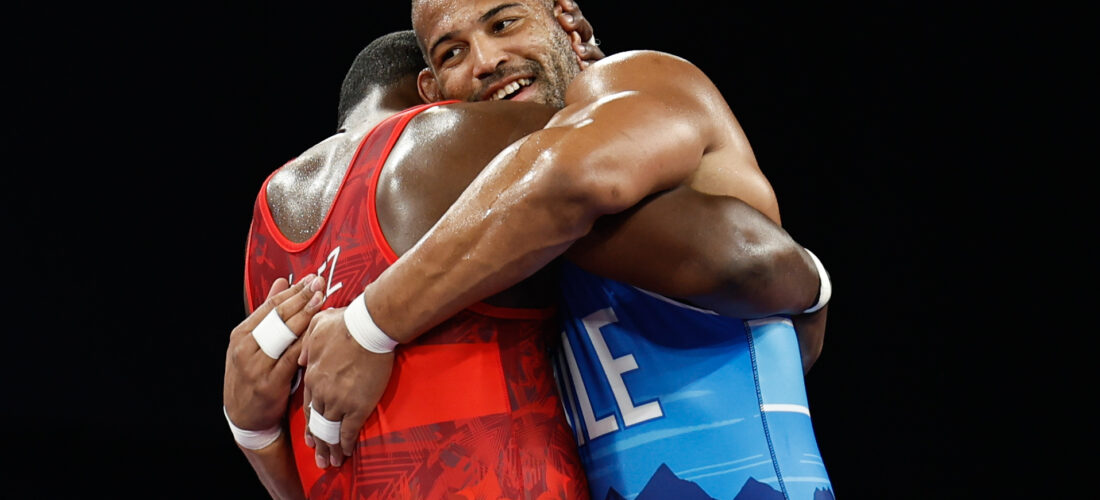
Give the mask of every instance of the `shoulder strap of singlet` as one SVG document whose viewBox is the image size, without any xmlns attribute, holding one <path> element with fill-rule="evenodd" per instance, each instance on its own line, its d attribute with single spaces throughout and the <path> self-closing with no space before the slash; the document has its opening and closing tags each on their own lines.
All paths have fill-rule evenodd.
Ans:
<svg viewBox="0 0 1100 500">
<path fill-rule="evenodd" d="M 379 138 L 385 135 L 388 140 L 382 141 L 377 141 L 372 147 L 357 153 L 352 168 L 356 168 L 367 162 L 377 162 L 377 166 L 371 175 L 367 191 L 367 204 L 369 215 L 368 219 L 371 233 L 387 263 L 393 264 L 399 257 L 389 244 L 382 231 L 376 207 L 376 192 L 383 166 L 393 147 L 407 125 L 416 115 L 425 110 L 435 106 L 457 102 L 452 100 L 443 102 L 427 104 L 409 109 L 388 119 L 377 128 Z M 385 134 L 387 128 L 389 133 Z"/>
<path fill-rule="evenodd" d="M 283 250 L 293 253 L 302 251 L 310 247 L 324 231 L 332 214 L 332 209 L 343 192 L 355 169 L 370 165 L 372 160 L 386 157 L 409 120 L 422 111 L 433 107 L 458 101 L 445 101 L 419 105 L 405 109 L 388 117 L 373 127 L 360 142 L 345 172 L 336 194 L 330 204 L 320 225 L 311 237 L 302 242 L 294 242 L 285 237 L 275 224 L 266 195 L 269 182 L 280 169 L 275 170 L 266 178 L 261 187 L 257 202 L 262 221 L 267 231 Z M 368 206 L 373 207 L 373 201 Z"/>
<path fill-rule="evenodd" d="M 269 173 L 262 183 L 254 202 L 253 218 L 249 226 L 248 235 L 245 246 L 245 264 L 244 268 L 245 300 L 249 314 L 253 311 L 252 305 L 254 303 L 250 288 L 248 285 L 251 272 L 252 259 L 250 257 L 253 253 L 254 233 L 261 228 L 263 233 L 270 235 L 281 244 L 292 244 L 277 228 L 269 208 L 266 195 L 268 186 L 274 175 L 284 166 L 290 163 L 293 158 L 278 168 Z"/>
<path fill-rule="evenodd" d="M 368 220 L 373 238 L 386 261 L 392 265 L 399 257 L 389 244 L 382 231 L 376 207 L 376 192 L 383 165 L 397 140 L 413 117 L 425 110 L 435 106 L 457 102 L 453 100 L 424 105 L 407 110 L 391 118 L 380 124 L 375 135 L 379 138 L 386 137 L 386 141 L 377 141 L 368 149 L 358 152 L 352 168 L 357 168 L 361 161 L 365 162 L 376 161 L 377 166 L 371 176 L 367 191 Z M 554 314 L 554 308 L 516 308 L 495 306 L 482 302 L 471 305 L 468 309 L 486 316 L 513 319 L 547 319 Z"/>
<path fill-rule="evenodd" d="M 387 155 L 400 133 L 411 118 L 420 112 L 431 107 L 457 101 L 449 101 L 415 106 L 394 114 L 373 127 L 360 142 L 344 174 L 337 192 L 326 211 L 325 218 L 311 237 L 304 242 L 296 243 L 285 237 L 275 222 L 266 196 L 270 182 L 281 169 L 294 160 L 293 158 L 274 170 L 265 178 L 255 199 L 253 220 L 249 227 L 248 236 L 245 249 L 245 284 L 250 276 L 251 259 L 247 257 L 252 255 L 253 233 L 259 230 L 286 252 L 294 253 L 306 250 L 324 231 L 332 212 L 355 167 L 359 166 L 365 157 L 362 153 L 365 148 L 377 154 L 383 153 Z M 245 290 L 246 301 L 250 306 L 253 302 L 250 291 L 246 285 Z M 387 245 L 384 249 L 389 250 Z"/>
</svg>

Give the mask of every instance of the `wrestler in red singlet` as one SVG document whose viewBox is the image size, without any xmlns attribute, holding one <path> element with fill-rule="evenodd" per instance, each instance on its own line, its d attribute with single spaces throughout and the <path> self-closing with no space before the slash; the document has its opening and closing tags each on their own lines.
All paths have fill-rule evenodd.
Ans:
<svg viewBox="0 0 1100 500">
<path fill-rule="evenodd" d="M 388 389 L 360 433 L 355 454 L 339 468 L 318 469 L 313 450 L 304 443 L 305 422 L 301 390 L 294 390 L 289 407 L 291 436 L 299 474 L 309 498 L 414 499 L 466 498 L 569 499 L 587 498 L 587 486 L 554 383 L 548 357 L 549 343 L 557 332 L 552 310 L 502 308 L 480 303 L 465 310 L 410 343 L 399 346 Z M 398 257 L 383 236 L 376 211 L 374 194 L 382 166 L 409 119 L 437 103 L 408 109 L 382 122 L 363 139 L 320 230 L 304 243 L 294 243 L 279 232 L 265 197 L 270 176 L 258 194 L 249 238 L 245 274 L 247 298 L 251 311 L 260 305 L 274 280 L 282 276 L 292 279 L 314 273 L 327 278 L 325 307 L 344 307 Z"/>
</svg>

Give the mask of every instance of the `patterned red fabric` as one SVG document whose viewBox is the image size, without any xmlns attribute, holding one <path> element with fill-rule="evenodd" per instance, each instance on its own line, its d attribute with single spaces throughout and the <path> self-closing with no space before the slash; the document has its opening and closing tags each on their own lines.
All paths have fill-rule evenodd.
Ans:
<svg viewBox="0 0 1100 500">
<path fill-rule="evenodd" d="M 412 342 L 398 347 L 392 378 L 382 400 L 361 431 L 356 453 L 339 468 L 317 469 L 311 448 L 304 444 L 305 419 L 300 389 L 292 397 L 290 408 L 291 435 L 299 472 L 310 499 L 588 499 L 587 485 L 554 382 L 548 352 L 557 329 L 552 310 L 500 308 L 477 303 Z M 245 275 L 247 297 L 252 310 L 259 306 L 275 278 L 301 276 L 314 272 L 327 278 L 326 307 L 344 307 L 397 258 L 380 232 L 373 196 L 380 168 L 409 119 L 437 103 L 409 109 L 382 122 L 362 141 L 322 227 L 308 242 L 294 243 L 285 238 L 274 223 L 265 198 L 267 180 L 259 192 L 249 236 Z"/>
</svg>

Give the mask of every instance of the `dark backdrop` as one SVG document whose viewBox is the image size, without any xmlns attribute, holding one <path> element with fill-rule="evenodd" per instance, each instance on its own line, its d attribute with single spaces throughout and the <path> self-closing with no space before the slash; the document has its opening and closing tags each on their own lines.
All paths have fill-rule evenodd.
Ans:
<svg viewBox="0 0 1100 500">
<path fill-rule="evenodd" d="M 1083 273 L 1059 267 L 1082 260 L 1072 232 L 1052 223 L 1072 218 L 1073 181 L 1058 174 L 1069 161 L 1061 144 L 1084 136 L 1065 125 L 1086 112 L 1066 97 L 1077 81 L 1059 72 L 1058 57 L 1084 44 L 1071 22 L 1081 13 L 882 2 L 873 6 L 589 1 L 583 5 L 608 53 L 641 48 L 666 50 L 690 59 L 713 78 L 742 124 L 780 199 L 785 227 L 828 265 L 835 287 L 824 354 L 806 380 L 820 447 L 839 498 L 950 498 L 1073 488 L 1062 446 L 1079 438 L 1068 421 L 1090 397 L 1070 378 L 1080 337 L 1049 325 L 1087 309 L 1072 303 L 1065 287 L 1033 278 L 1055 276 L 1060 284 L 1084 282 Z M 67 498 L 82 492 L 129 498 L 260 498 L 264 492 L 232 440 L 219 409 L 227 333 L 244 317 L 242 294 L 244 246 L 256 190 L 270 171 L 335 130 L 339 83 L 357 51 L 374 37 L 409 25 L 405 2 L 342 5 L 313 1 L 307 6 L 30 7 L 20 3 L 9 13 L 3 41 L 8 92 L 4 147 L 10 158 L 4 211 L 10 308 L 5 449 L 15 468 L 4 486 L 31 498 Z M 1049 178 L 1069 181 L 1054 193 L 1045 187 Z"/>
</svg>

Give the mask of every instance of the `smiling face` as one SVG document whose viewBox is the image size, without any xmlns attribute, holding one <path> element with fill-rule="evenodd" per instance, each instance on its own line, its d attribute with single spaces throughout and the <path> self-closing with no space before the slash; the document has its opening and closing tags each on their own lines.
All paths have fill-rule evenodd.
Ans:
<svg viewBox="0 0 1100 500">
<path fill-rule="evenodd" d="M 419 86 L 425 100 L 457 99 L 471 101 L 507 99 L 538 102 L 563 107 L 566 88 L 581 69 L 567 35 L 554 17 L 552 1 L 546 0 L 413 0 L 413 23 L 418 39 L 429 59 L 431 69 L 421 72 Z"/>
</svg>

